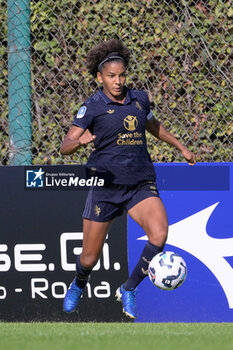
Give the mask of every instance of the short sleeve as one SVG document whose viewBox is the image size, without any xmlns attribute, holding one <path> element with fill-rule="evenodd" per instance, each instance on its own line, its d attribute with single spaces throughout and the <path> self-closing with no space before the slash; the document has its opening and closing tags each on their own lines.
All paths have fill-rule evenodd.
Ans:
<svg viewBox="0 0 233 350">
<path fill-rule="evenodd" d="M 150 112 L 150 104 L 148 94 L 145 92 L 144 91 L 145 105 L 147 116 Z"/>
<path fill-rule="evenodd" d="M 146 92 L 145 93 L 145 100 L 146 114 L 146 118 L 147 120 L 151 120 L 154 116 L 152 110 L 150 108 L 150 103 L 149 98 Z"/>
<path fill-rule="evenodd" d="M 141 93 L 141 97 L 143 101 L 144 106 L 146 114 L 147 121 L 148 120 L 149 120 L 153 118 L 154 117 L 153 113 L 150 108 L 150 103 L 148 95 L 145 91 L 140 91 Z"/>
<path fill-rule="evenodd" d="M 73 125 L 80 127 L 85 130 L 89 128 L 92 122 L 94 117 L 93 110 L 89 104 L 88 103 L 84 103 L 81 107 L 78 112 L 75 116 L 73 121 Z"/>
<path fill-rule="evenodd" d="M 152 111 L 150 110 L 146 117 L 147 117 L 147 120 L 151 120 L 154 116 Z"/>
</svg>

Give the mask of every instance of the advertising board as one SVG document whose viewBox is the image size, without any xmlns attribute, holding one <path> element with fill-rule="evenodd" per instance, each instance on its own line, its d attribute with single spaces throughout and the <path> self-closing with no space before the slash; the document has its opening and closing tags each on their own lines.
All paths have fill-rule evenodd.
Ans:
<svg viewBox="0 0 233 350">
<path fill-rule="evenodd" d="M 71 314 L 63 313 L 63 299 L 67 289 L 75 274 L 75 265 L 76 257 L 81 251 L 83 235 L 82 228 L 82 215 L 89 184 L 80 185 L 85 178 L 84 167 L 78 166 L 49 166 L 33 167 L 0 167 L 1 184 L 0 221 L 0 320 L 9 321 L 68 321 L 72 322 L 81 321 L 119 321 L 126 320 L 122 314 L 121 305 L 115 302 L 115 291 L 128 277 L 127 250 L 126 214 L 115 221 L 109 231 L 103 250 L 103 254 L 95 267 L 80 304 L 78 311 Z"/>
<path fill-rule="evenodd" d="M 167 164 L 155 165 L 157 176 L 157 184 L 160 191 L 160 195 L 167 211 L 169 223 L 169 231 L 167 243 L 164 250 L 173 251 L 180 254 L 186 260 L 188 273 L 186 281 L 180 288 L 172 291 L 163 291 L 157 288 L 146 278 L 140 286 L 137 301 L 139 317 L 136 322 L 233 322 L 233 316 L 233 176 L 233 163 L 208 163 L 206 164 L 198 164 L 193 167 L 183 164 Z M 128 217 L 128 245 L 129 267 L 130 273 L 138 259 L 147 239 L 144 232 L 132 219 Z"/>
</svg>

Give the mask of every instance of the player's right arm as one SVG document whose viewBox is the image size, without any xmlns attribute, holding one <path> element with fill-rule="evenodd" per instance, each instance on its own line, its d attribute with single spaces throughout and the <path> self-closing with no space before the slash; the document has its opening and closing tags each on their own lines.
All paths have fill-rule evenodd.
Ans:
<svg viewBox="0 0 233 350">
<path fill-rule="evenodd" d="M 94 140 L 96 136 L 91 134 L 88 129 L 84 132 L 84 129 L 80 127 L 76 126 L 73 125 L 68 132 L 63 141 L 60 148 L 60 151 L 62 155 L 68 155 L 74 153 L 80 146 L 91 142 L 94 141 Z"/>
</svg>

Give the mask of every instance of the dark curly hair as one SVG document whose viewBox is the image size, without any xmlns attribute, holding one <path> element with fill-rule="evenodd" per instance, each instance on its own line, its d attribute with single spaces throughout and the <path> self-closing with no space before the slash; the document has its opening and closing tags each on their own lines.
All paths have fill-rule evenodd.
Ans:
<svg viewBox="0 0 233 350">
<path fill-rule="evenodd" d="M 112 52 L 116 52 L 117 53 L 124 59 L 125 65 L 127 67 L 130 57 L 130 52 L 126 46 L 119 40 L 115 39 L 111 39 L 107 41 L 104 41 L 100 43 L 89 51 L 87 55 L 86 62 L 87 68 L 90 74 L 92 74 L 95 78 L 99 70 L 99 66 L 106 56 Z M 117 58 L 113 58 L 112 60 L 117 60 Z"/>
</svg>

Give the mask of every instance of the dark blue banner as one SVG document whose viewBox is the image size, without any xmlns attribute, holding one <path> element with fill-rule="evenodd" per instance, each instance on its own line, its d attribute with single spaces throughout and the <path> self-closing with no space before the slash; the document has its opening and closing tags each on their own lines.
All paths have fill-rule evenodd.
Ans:
<svg viewBox="0 0 233 350">
<path fill-rule="evenodd" d="M 81 253 L 83 236 L 82 219 L 82 214 L 87 194 L 87 188 L 79 184 L 79 179 L 85 179 L 84 167 L 78 166 L 58 166 L 26 167 L 0 167 L 0 189 L 1 193 L 0 210 L 0 218 L 1 224 L 0 233 L 0 321 L 64 321 L 68 322 L 87 321 L 109 322 L 128 321 L 122 312 L 120 303 L 115 303 L 115 292 L 121 283 L 126 280 L 128 275 L 127 254 L 127 216 L 124 215 L 116 219 L 109 231 L 103 248 L 103 252 L 93 271 L 77 312 L 70 314 L 63 313 L 63 300 L 68 287 L 75 275 L 76 267 L 76 256 Z M 52 184 L 52 179 L 58 183 L 46 190 L 46 177 L 48 177 L 47 184 Z M 72 186 L 67 186 L 71 178 Z M 27 182 L 32 187 L 27 188 Z M 63 186 L 59 181 L 63 181 Z M 77 182 L 77 186 L 73 185 Z"/>
</svg>

